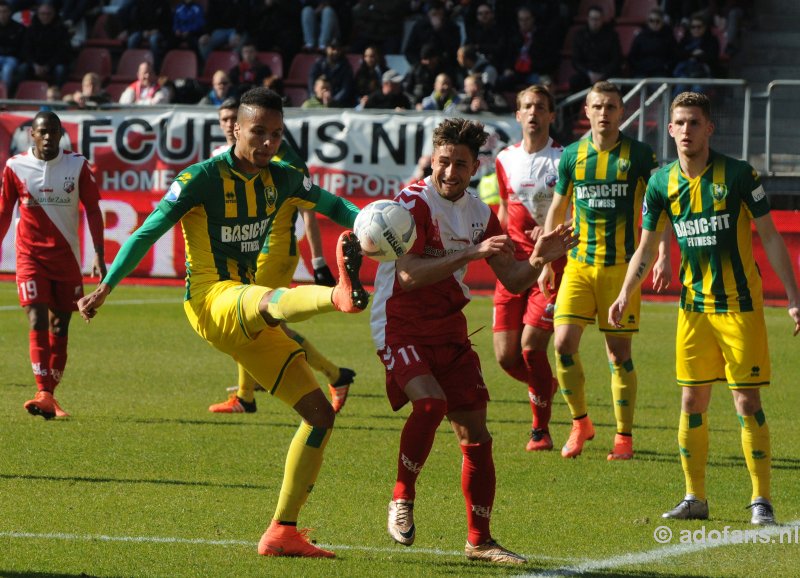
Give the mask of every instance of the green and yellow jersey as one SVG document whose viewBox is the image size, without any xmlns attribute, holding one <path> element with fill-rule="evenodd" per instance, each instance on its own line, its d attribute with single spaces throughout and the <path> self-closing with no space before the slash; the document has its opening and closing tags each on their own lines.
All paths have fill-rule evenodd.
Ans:
<svg viewBox="0 0 800 578">
<path fill-rule="evenodd" d="M 181 223 L 186 249 L 186 300 L 203 293 L 218 281 L 231 280 L 246 284 L 254 283 L 257 259 L 273 227 L 275 218 L 285 203 L 297 203 L 324 214 L 343 227 L 351 228 L 359 210 L 353 204 L 314 185 L 309 177 L 289 164 L 273 161 L 265 168 L 254 174 L 246 174 L 236 170 L 231 149 L 222 154 L 191 166 L 179 173 L 158 206 L 123 246 L 103 281 L 112 287 L 133 270 L 155 241 L 177 222 Z"/>
<path fill-rule="evenodd" d="M 579 244 L 568 253 L 568 258 L 591 265 L 609 266 L 628 262 L 635 250 L 639 235 L 638 221 L 648 178 L 657 165 L 654 153 L 650 147 L 621 133 L 618 141 L 610 150 L 600 151 L 594 146 L 591 136 L 570 145 L 564 150 L 559 165 L 559 179 L 556 186 L 555 193 L 572 199 L 575 232 L 579 239 Z"/>
<path fill-rule="evenodd" d="M 304 200 L 299 198 L 290 198 L 278 208 L 277 213 L 271 222 L 267 239 L 261 250 L 262 254 L 277 256 L 299 256 L 295 229 L 295 223 L 299 213 L 299 208 L 309 209 L 314 207 Z M 307 166 L 296 151 L 283 140 L 278 150 L 277 154 L 273 157 L 273 161 L 283 162 L 296 169 L 306 176 L 310 176 Z"/>
<path fill-rule="evenodd" d="M 681 251 L 680 280 L 682 284 L 680 307 L 688 311 L 716 313 L 753 311 L 763 306 L 762 288 L 760 272 L 753 257 L 751 220 L 769 213 L 769 204 L 757 173 L 748 163 L 711 151 L 708 164 L 702 174 L 691 180 L 684 174 L 678 161 L 669 164 L 652 176 L 647 188 L 643 214 L 643 228 L 653 231 L 663 213 L 670 219 Z"/>
</svg>

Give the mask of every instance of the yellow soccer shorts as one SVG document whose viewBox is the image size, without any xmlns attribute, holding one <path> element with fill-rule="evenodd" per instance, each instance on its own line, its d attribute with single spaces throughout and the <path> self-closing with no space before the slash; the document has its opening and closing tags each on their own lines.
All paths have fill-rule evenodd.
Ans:
<svg viewBox="0 0 800 578">
<path fill-rule="evenodd" d="M 255 278 L 256 284 L 268 287 L 290 287 L 292 283 L 294 274 L 297 268 L 300 258 L 299 254 L 294 256 L 284 255 L 275 255 L 262 253 L 258 255 L 257 264 L 257 268 Z"/>
<path fill-rule="evenodd" d="M 198 334 L 216 348 L 230 355 L 239 363 L 269 392 L 292 407 L 304 396 L 320 387 L 311 372 L 292 371 L 293 376 L 306 375 L 308 379 L 295 379 L 293 383 L 284 383 L 287 371 L 293 363 L 306 363 L 304 350 L 293 340 L 288 337 L 279 326 L 269 326 L 259 312 L 259 303 L 270 288 L 257 285 L 246 285 L 233 281 L 221 281 L 213 285 L 209 291 L 184 302 L 184 309 L 192 327 Z"/>
<path fill-rule="evenodd" d="M 708 385 L 716 381 L 725 381 L 731 389 L 768 386 L 771 374 L 766 327 L 763 310 L 740 313 L 707 313 L 691 312 L 679 309 L 676 338 L 676 373 L 678 386 Z"/>
<path fill-rule="evenodd" d="M 640 314 L 641 294 L 638 288 L 631 296 L 629 305 L 623 315 L 621 329 L 608 324 L 608 310 L 618 296 L 624 280 L 627 269 L 627 264 L 608 266 L 597 266 L 589 265 L 570 259 L 565 268 L 555 303 L 554 326 L 571 324 L 583 327 L 597 322 L 600 331 L 623 337 L 638 332 Z"/>
</svg>

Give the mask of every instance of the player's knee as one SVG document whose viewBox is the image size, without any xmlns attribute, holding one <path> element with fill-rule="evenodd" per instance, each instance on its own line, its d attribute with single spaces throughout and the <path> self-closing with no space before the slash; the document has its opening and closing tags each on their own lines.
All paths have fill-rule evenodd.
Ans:
<svg viewBox="0 0 800 578">
<path fill-rule="evenodd" d="M 259 303 L 258 311 L 269 327 L 275 327 L 281 324 L 281 320 L 277 319 L 270 314 L 269 309 L 269 304 L 273 295 L 274 291 L 271 290 L 264 294 Z"/>
<path fill-rule="evenodd" d="M 430 422 L 440 423 L 444 418 L 447 412 L 447 403 L 445 399 L 431 398 L 423 398 L 412 402 L 413 409 L 413 413 L 425 419 Z"/>
<path fill-rule="evenodd" d="M 310 415 L 304 418 L 311 426 L 316 428 L 333 429 L 336 415 L 330 403 L 318 406 L 317 410 Z"/>
<path fill-rule="evenodd" d="M 519 364 L 520 360 L 519 356 L 510 352 L 502 351 L 496 353 L 496 359 L 501 368 L 505 371 L 508 372 L 512 370 Z"/>
</svg>

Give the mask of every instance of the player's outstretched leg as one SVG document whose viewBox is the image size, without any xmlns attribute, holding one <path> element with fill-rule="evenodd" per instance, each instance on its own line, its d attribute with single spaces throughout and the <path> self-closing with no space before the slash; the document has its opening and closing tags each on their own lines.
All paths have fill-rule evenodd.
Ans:
<svg viewBox="0 0 800 578">
<path fill-rule="evenodd" d="M 345 231 L 339 236 L 336 253 L 339 276 L 337 284 L 334 288 L 331 298 L 332 302 L 336 309 L 346 313 L 355 313 L 365 309 L 369 300 L 369 294 L 363 287 L 359 278 L 359 272 L 363 258 L 359 241 L 352 231 Z"/>
</svg>

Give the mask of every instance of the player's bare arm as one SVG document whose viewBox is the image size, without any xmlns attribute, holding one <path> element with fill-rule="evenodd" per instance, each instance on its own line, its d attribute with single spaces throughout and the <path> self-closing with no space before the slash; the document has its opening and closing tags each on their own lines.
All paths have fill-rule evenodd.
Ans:
<svg viewBox="0 0 800 578">
<path fill-rule="evenodd" d="M 527 261 L 516 260 L 513 255 L 502 254 L 490 257 L 487 261 L 499 279 L 508 290 L 515 293 L 519 293 L 527 289 L 536 282 L 544 267 L 548 263 L 559 258 L 578 243 L 578 239 L 573 236 L 573 229 L 559 224 L 553 232 L 539 236 L 533 251 Z"/>
<path fill-rule="evenodd" d="M 441 258 L 427 258 L 414 254 L 406 254 L 398 259 L 396 265 L 396 272 L 399 283 L 404 290 L 410 290 L 429 285 L 445 279 L 472 261 L 487 259 L 498 254 L 507 254 L 513 259 L 514 244 L 507 235 L 499 235 L 490 237 L 475 245 L 471 245 L 464 249 Z"/>
<path fill-rule="evenodd" d="M 546 217 L 544 227 L 544 233 L 546 234 L 553 231 L 559 225 L 564 224 L 569 204 L 569 198 L 555 193 Z M 540 290 L 547 299 L 551 294 L 551 288 L 555 286 L 555 275 L 549 262 L 544 264 L 538 278 L 538 285 Z"/>
<path fill-rule="evenodd" d="M 97 310 L 102 306 L 105 300 L 111 291 L 111 286 L 101 282 L 93 292 L 80 299 L 77 304 L 80 315 L 87 323 L 97 314 Z"/>
<path fill-rule="evenodd" d="M 795 324 L 793 336 L 800 334 L 800 296 L 793 266 L 784 242 L 774 225 L 771 215 L 767 214 L 753 220 L 771 266 L 783 284 L 788 298 L 788 312 Z"/>
<path fill-rule="evenodd" d="M 665 228 L 658 246 L 658 257 L 653 268 L 653 287 L 656 293 L 661 293 L 667 290 L 672 280 L 672 273 L 670 249 L 671 232 L 671 228 L 668 224 Z"/>
<path fill-rule="evenodd" d="M 661 233 L 643 230 L 639 245 L 629 262 L 625 278 L 618 297 L 609 309 L 608 316 L 609 323 L 616 327 L 621 327 L 620 320 L 629 302 L 630 296 L 637 287 L 639 287 L 651 268 L 658 253 L 658 246 L 663 237 Z"/>
</svg>

